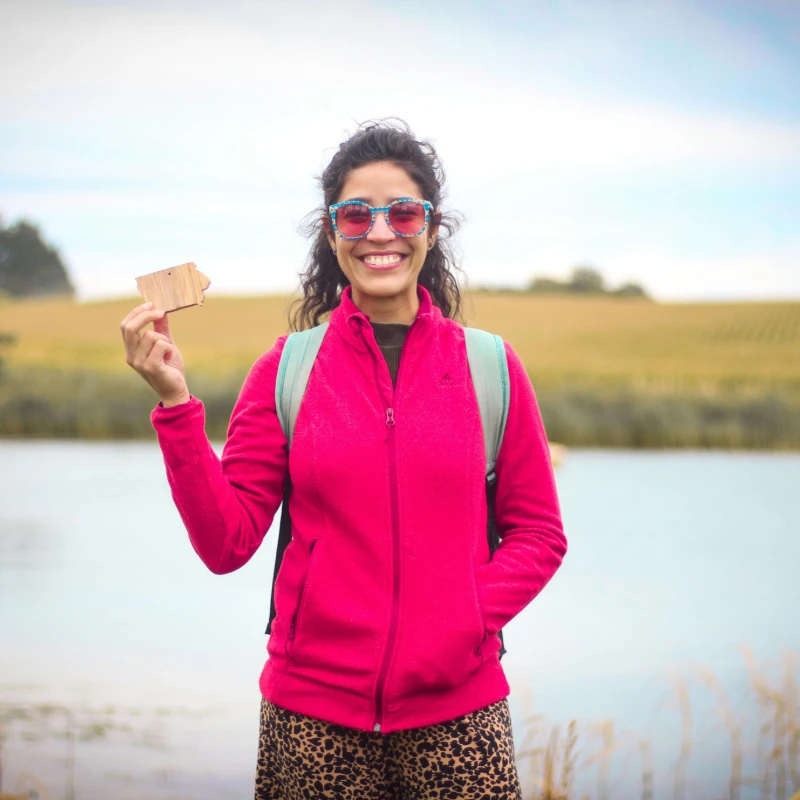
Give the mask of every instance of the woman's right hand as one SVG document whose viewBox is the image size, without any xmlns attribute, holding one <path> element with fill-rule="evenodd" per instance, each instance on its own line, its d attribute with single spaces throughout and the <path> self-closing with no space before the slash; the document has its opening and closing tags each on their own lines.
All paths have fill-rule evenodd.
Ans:
<svg viewBox="0 0 800 800">
<path fill-rule="evenodd" d="M 121 329 L 126 351 L 126 361 L 158 394 L 165 408 L 189 401 L 190 396 L 185 380 L 183 359 L 169 332 L 169 327 L 166 313 L 152 308 L 153 303 L 146 303 L 132 310 L 121 322 Z M 142 332 L 143 327 L 153 322 L 154 329 Z"/>
</svg>

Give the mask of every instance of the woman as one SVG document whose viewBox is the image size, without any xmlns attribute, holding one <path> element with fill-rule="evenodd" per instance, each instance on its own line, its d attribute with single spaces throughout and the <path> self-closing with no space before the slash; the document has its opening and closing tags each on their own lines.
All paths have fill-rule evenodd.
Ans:
<svg viewBox="0 0 800 800">
<path fill-rule="evenodd" d="M 292 541 L 286 551 L 275 590 L 276 613 L 260 683 L 263 698 L 256 798 L 519 798 L 507 699 L 509 688 L 499 661 L 499 631 L 538 594 L 560 565 L 566 548 L 546 438 L 530 382 L 517 355 L 506 345 L 510 382 L 508 421 L 497 464 L 496 518 L 503 543 L 491 559 L 486 534 L 485 456 L 479 411 L 467 363 L 463 329 L 456 321 L 460 299 L 450 252 L 441 234 L 454 226 L 441 211 L 444 178 L 434 149 L 400 126 L 382 123 L 365 125 L 339 149 L 322 175 L 324 203 L 317 216 L 295 327 L 315 325 L 330 311 L 330 322 L 304 396 L 290 452 L 275 409 L 275 383 L 285 336 L 257 361 L 246 380 L 231 419 L 221 462 L 205 437 L 203 404 L 188 392 L 180 356 L 163 313 L 144 304 L 121 323 L 129 361 L 162 399 L 152 414 L 174 498 L 198 555 L 213 572 L 225 573 L 243 566 L 258 548 L 281 501 L 288 470 L 291 480 Z"/>
</svg>

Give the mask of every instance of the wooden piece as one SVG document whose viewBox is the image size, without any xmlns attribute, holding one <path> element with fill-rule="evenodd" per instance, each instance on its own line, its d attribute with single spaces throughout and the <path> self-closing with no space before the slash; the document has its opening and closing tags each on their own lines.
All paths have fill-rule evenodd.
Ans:
<svg viewBox="0 0 800 800">
<path fill-rule="evenodd" d="M 193 262 L 183 264 L 147 274 L 136 278 L 138 291 L 145 300 L 153 303 L 153 307 L 167 312 L 197 305 L 204 305 L 204 292 L 210 285 L 210 279 L 198 270 Z"/>
</svg>

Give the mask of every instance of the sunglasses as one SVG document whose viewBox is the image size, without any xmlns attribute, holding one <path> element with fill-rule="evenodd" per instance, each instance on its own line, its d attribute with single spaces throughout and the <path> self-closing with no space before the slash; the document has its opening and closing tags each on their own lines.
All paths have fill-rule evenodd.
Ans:
<svg viewBox="0 0 800 800">
<path fill-rule="evenodd" d="M 368 234 L 374 225 L 376 215 L 379 211 L 384 213 L 387 225 L 393 233 L 401 237 L 411 237 L 420 235 L 425 231 L 433 206 L 431 202 L 410 198 L 400 198 L 383 207 L 373 207 L 361 200 L 349 200 L 331 205 L 329 209 L 329 213 L 334 230 L 344 239 L 353 240 L 362 238 Z"/>
</svg>

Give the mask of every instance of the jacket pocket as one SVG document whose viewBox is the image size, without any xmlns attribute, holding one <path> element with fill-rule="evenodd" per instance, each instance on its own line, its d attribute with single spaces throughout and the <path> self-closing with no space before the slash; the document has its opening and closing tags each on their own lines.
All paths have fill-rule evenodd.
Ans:
<svg viewBox="0 0 800 800">
<path fill-rule="evenodd" d="M 464 559 L 456 568 L 442 571 L 440 581 L 435 590 L 435 601 L 428 595 L 410 597 L 405 609 L 406 613 L 404 628 L 398 648 L 397 660 L 392 670 L 389 696 L 402 699 L 425 693 L 446 692 L 462 685 L 483 666 L 485 660 L 491 656 L 491 642 L 486 635 L 484 619 L 475 589 L 475 579 L 471 565 Z"/>
<path fill-rule="evenodd" d="M 303 607 L 303 602 L 310 579 L 314 562 L 314 555 L 317 542 L 317 539 L 313 539 L 309 548 L 309 561 L 308 566 L 304 580 L 299 592 L 297 602 L 295 607 L 285 645 L 285 652 L 288 657 L 292 659 L 292 651 Z"/>
<path fill-rule="evenodd" d="M 409 630 L 393 671 L 391 696 L 405 698 L 423 693 L 448 691 L 460 686 L 483 666 L 486 641 L 482 630 L 472 620 L 472 613 L 465 616 L 463 606 L 460 616 L 455 613 L 435 624 Z"/>
<path fill-rule="evenodd" d="M 478 585 L 477 571 L 474 566 L 471 570 L 472 592 L 480 621 L 483 628 L 483 634 L 485 638 L 488 634 L 486 626 L 486 615 Z"/>
<path fill-rule="evenodd" d="M 473 567 L 471 571 L 473 595 L 477 609 L 481 627 L 481 642 L 474 649 L 473 654 L 476 660 L 476 666 L 472 669 L 472 673 L 477 672 L 485 661 L 487 656 L 486 648 L 488 633 L 486 629 L 486 618 L 477 583 L 477 576 L 476 571 Z"/>
</svg>

